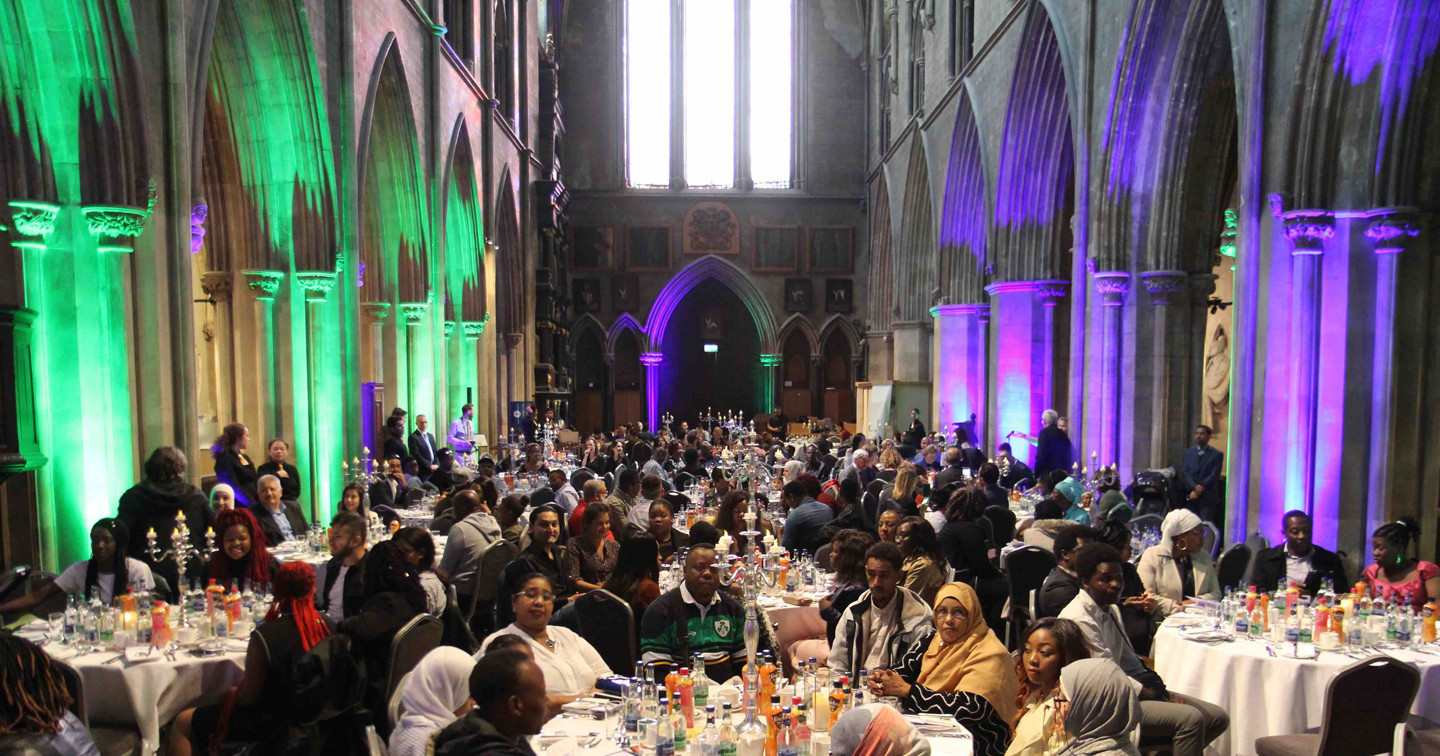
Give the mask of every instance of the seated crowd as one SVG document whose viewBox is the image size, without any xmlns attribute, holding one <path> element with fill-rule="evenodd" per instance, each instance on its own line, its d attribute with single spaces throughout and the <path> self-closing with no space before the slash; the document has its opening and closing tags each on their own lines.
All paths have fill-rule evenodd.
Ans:
<svg viewBox="0 0 1440 756">
<path fill-rule="evenodd" d="M 580 630 L 577 597 L 605 590 L 635 617 L 634 650 L 657 677 L 693 662 L 717 683 L 737 677 L 748 662 L 739 587 L 722 584 L 727 556 L 751 550 L 744 517 L 756 495 L 732 483 L 717 464 L 720 433 L 650 434 L 633 427 L 584 441 L 585 477 L 546 469 L 535 446 L 499 465 L 483 456 L 471 471 L 443 447 L 419 474 L 398 447 L 375 484 L 346 486 L 331 518 L 323 579 L 304 561 L 281 563 L 270 549 L 308 530 L 285 441 L 271 441 L 268 462 L 256 470 L 244 452 L 249 432 L 232 425 L 215 445 L 217 483 L 208 496 L 185 481 L 186 457 L 174 447 L 158 448 L 145 465 L 146 478 L 120 498 L 119 517 L 101 519 L 91 530 L 91 556 L 0 609 L 25 613 L 69 595 L 95 596 L 102 604 L 139 589 L 170 600 L 183 585 L 177 570 L 151 560 L 144 537 L 151 529 L 166 542 L 182 512 L 199 549 L 213 525 L 217 551 L 187 572 L 226 587 L 236 580 L 271 587 L 275 604 L 250 635 L 241 683 L 212 702 L 183 712 L 169 725 L 167 754 L 213 753 L 236 741 L 281 744 L 314 709 L 317 664 L 332 678 L 349 668 L 353 700 L 334 722 L 375 724 L 396 756 L 435 754 L 532 754 L 526 740 L 567 703 L 594 693 L 600 680 L 632 671 L 612 668 Z M 970 732 L 978 755 L 1136 754 L 1136 743 L 1165 741 L 1178 756 L 1197 756 L 1229 727 L 1227 712 L 1205 701 L 1175 694 L 1144 659 L 1159 621 L 1198 598 L 1221 597 L 1199 516 L 1181 507 L 1164 516 L 1159 543 L 1131 561 L 1130 507 L 1115 484 L 1096 501 L 1063 472 L 1042 482 L 1050 496 L 1019 523 L 1009 508 L 999 465 L 979 459 L 968 444 L 942 449 L 929 438 L 902 453 L 896 440 L 871 445 L 858 435 L 842 448 L 825 439 L 806 449 L 769 447 L 768 460 L 779 473 L 783 521 L 753 524 L 793 553 L 823 551 L 836 582 L 819 604 L 826 635 L 778 648 L 767 632 L 760 642 L 790 670 L 812 656 L 837 676 L 867 677 L 867 695 L 897 699 L 905 712 L 951 716 Z M 29 642 L 0 633 L 0 736 L 26 737 L 62 755 L 96 752 L 51 658 Z M 1284 516 L 1285 543 L 1257 556 L 1254 575 L 1261 589 L 1291 582 L 1313 593 L 1324 579 L 1344 586 L 1345 570 L 1334 554 L 1310 543 L 1310 518 L 1292 511 Z M 1376 561 L 1361 578 L 1387 597 L 1405 594 L 1421 605 L 1440 595 L 1440 568 L 1413 557 L 1417 529 L 1409 521 L 1380 527 L 1374 534 Z M 926 740 L 889 707 L 870 705 L 848 711 L 831 729 L 831 753 L 928 754 Z M 1035 595 L 1034 614 L 1013 604 L 999 551 L 1026 543 L 1052 552 L 1055 566 Z M 390 690 L 392 646 L 400 630 L 425 614 L 441 620 L 441 641 Z M 374 526 L 393 521 L 414 488 L 440 494 L 431 528 L 395 526 L 390 537 L 372 544 Z M 712 517 L 682 528 L 673 493 L 704 477 Z M 501 497 L 500 471 L 544 474 L 550 487 Z M 1012 653 L 995 630 L 1007 619 L 1025 626 Z M 678 561 L 684 578 L 670 591 L 660 591 L 661 566 Z M 486 571 L 486 554 L 509 543 L 498 575 Z M 390 418 L 391 433 L 404 433 L 403 415 Z"/>
</svg>

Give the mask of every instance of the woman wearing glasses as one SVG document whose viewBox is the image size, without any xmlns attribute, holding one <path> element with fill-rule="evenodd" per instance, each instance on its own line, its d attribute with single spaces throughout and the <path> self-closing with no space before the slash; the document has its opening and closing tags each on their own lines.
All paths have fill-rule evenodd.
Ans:
<svg viewBox="0 0 1440 756">
<path fill-rule="evenodd" d="M 559 706 L 593 693 L 597 678 L 613 674 L 597 651 L 586 640 L 567 628 L 549 624 L 554 609 L 554 595 L 551 581 L 539 573 L 533 573 L 520 578 L 517 591 L 511 599 L 515 620 L 512 624 L 488 636 L 476 656 L 477 660 L 484 655 L 495 638 L 504 635 L 515 635 L 527 641 L 536 662 L 544 674 L 547 696 L 552 711 L 557 711 Z"/>
</svg>

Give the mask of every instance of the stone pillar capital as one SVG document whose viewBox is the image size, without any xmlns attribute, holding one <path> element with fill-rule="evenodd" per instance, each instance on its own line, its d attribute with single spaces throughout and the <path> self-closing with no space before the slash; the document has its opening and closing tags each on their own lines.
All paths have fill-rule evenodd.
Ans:
<svg viewBox="0 0 1440 756">
<path fill-rule="evenodd" d="M 12 227 L 19 235 L 46 238 L 54 232 L 60 206 L 51 203 L 23 200 L 13 200 L 8 203 L 11 213 Z"/>
<path fill-rule="evenodd" d="M 929 313 L 933 318 L 950 317 L 965 317 L 988 318 L 990 306 L 982 304 L 944 304 L 930 308 Z"/>
<path fill-rule="evenodd" d="M 1292 256 L 1323 255 L 1325 245 L 1336 233 L 1333 213 L 1323 210 L 1293 210 L 1280 215 L 1284 236 L 1292 245 Z"/>
<path fill-rule="evenodd" d="M 485 321 L 464 321 L 461 323 L 466 339 L 476 340 L 483 334 L 486 323 Z"/>
<path fill-rule="evenodd" d="M 1110 307 L 1117 307 L 1122 306 L 1130 288 L 1130 273 L 1123 271 L 1100 271 L 1093 274 L 1094 286 L 1103 306 Z"/>
<path fill-rule="evenodd" d="M 523 333 L 505 333 L 504 338 L 507 348 L 512 349 L 516 348 L 519 345 L 523 338 Z"/>
<path fill-rule="evenodd" d="M 1414 208 L 1388 208 L 1377 211 L 1378 215 L 1373 217 L 1363 234 L 1372 242 L 1376 254 L 1397 254 L 1403 252 L 1410 240 L 1419 236 L 1421 231 L 1418 211 Z"/>
<path fill-rule="evenodd" d="M 1216 290 L 1217 275 L 1210 273 L 1202 273 L 1189 275 L 1189 281 L 1196 303 L 1203 305 L 1207 303 L 1210 297 Z"/>
<path fill-rule="evenodd" d="M 821 354 L 812 354 L 810 357 L 812 367 L 819 367 L 824 365 L 825 356 L 822 352 Z"/>
<path fill-rule="evenodd" d="M 1167 306 L 1175 303 L 1186 288 L 1188 275 L 1183 271 L 1165 270 L 1144 272 L 1140 276 L 1143 284 L 1152 297 L 1152 304 L 1159 306 Z"/>
<path fill-rule="evenodd" d="M 374 322 L 380 322 L 388 319 L 392 307 L 389 302 L 362 302 L 360 305 L 362 311 Z"/>
<path fill-rule="evenodd" d="M 258 270 L 251 270 L 241 271 L 246 284 L 255 293 L 257 300 L 272 302 L 285 275 L 282 271 Z"/>
<path fill-rule="evenodd" d="M 781 363 L 782 359 L 781 355 L 777 354 L 761 354 L 759 357 L 760 365 L 767 367 L 772 367 L 777 366 Z"/>
<path fill-rule="evenodd" d="M 664 362 L 664 356 L 662 352 L 653 351 L 651 352 L 644 352 L 639 355 L 640 362 L 648 366 L 655 366 Z M 761 357 L 763 362 L 764 355 Z"/>
<path fill-rule="evenodd" d="M 428 302 L 410 302 L 399 304 L 399 314 L 407 326 L 412 325 L 418 325 L 419 321 L 423 318 L 428 308 Z"/>
<path fill-rule="evenodd" d="M 337 274 L 331 271 L 303 271 L 295 273 L 297 284 L 304 290 L 306 300 L 317 303 L 326 301 L 337 280 Z"/>
<path fill-rule="evenodd" d="M 201 288 L 206 295 L 218 302 L 228 302 L 231 296 L 232 276 L 228 271 L 205 271 L 201 277 Z"/>
<path fill-rule="evenodd" d="M 454 334 L 457 329 L 457 322 L 448 320 L 443 323 L 443 330 L 445 337 L 449 338 Z"/>
</svg>

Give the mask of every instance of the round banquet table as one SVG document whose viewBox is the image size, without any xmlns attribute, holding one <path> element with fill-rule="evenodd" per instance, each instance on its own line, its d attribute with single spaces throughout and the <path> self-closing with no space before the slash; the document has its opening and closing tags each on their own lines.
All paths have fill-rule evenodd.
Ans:
<svg viewBox="0 0 1440 756">
<path fill-rule="evenodd" d="M 1170 691 L 1210 702 L 1226 710 L 1231 718 L 1229 729 L 1206 750 L 1210 756 L 1255 753 L 1254 742 L 1260 737 L 1318 731 L 1323 721 L 1326 686 L 1340 671 L 1359 660 L 1337 652 L 1321 651 L 1318 659 L 1306 660 L 1269 656 L 1267 642 L 1245 639 L 1212 645 L 1186 639 L 1180 623 L 1193 622 L 1193 617 L 1177 621 L 1184 614 L 1171 618 L 1157 632 L 1154 643 L 1154 667 Z M 1422 680 L 1410 713 L 1434 718 L 1440 709 L 1440 654 L 1388 649 L 1384 653 L 1418 667 Z"/>
<path fill-rule="evenodd" d="M 185 709 L 218 701 L 239 683 L 243 674 L 247 639 L 230 639 L 225 642 L 223 653 L 198 658 L 185 649 L 176 650 L 174 662 L 156 653 L 156 660 L 137 663 L 113 661 L 119 652 L 105 650 L 72 657 L 72 648 L 48 642 L 43 648 L 54 657 L 74 667 L 83 679 L 87 715 L 92 724 L 134 725 L 144 740 L 144 753 L 153 754 L 160 748 L 160 729 Z"/>
</svg>

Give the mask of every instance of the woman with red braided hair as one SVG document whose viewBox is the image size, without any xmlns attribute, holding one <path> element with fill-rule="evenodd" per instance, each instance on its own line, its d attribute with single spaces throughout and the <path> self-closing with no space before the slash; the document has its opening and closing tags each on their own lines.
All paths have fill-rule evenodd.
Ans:
<svg viewBox="0 0 1440 756">
<path fill-rule="evenodd" d="M 73 702 L 55 662 L 35 644 L 8 633 L 0 633 L 0 740 L 18 752 L 30 752 L 68 756 L 98 756 L 99 752 L 84 724 L 69 708 Z"/>
<path fill-rule="evenodd" d="M 213 753 L 234 733 L 252 741 L 259 733 L 286 734 L 287 714 L 292 705 L 293 677 L 297 663 L 312 648 L 331 633 L 331 625 L 314 607 L 315 571 L 307 562 L 286 563 L 274 573 L 274 604 L 262 623 L 252 632 L 245 660 L 245 678 L 222 702 L 184 711 L 175 719 L 168 753 L 172 756 Z"/>
<path fill-rule="evenodd" d="M 279 562 L 270 554 L 265 536 L 253 514 L 248 509 L 236 508 L 223 511 L 217 516 L 214 527 L 219 538 L 219 549 L 212 555 L 207 576 L 222 587 L 228 587 L 232 581 L 249 580 L 256 586 L 272 583 L 272 576 L 279 570 Z"/>
</svg>

